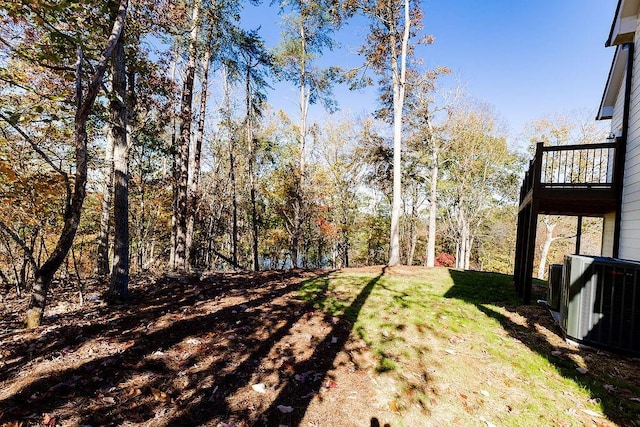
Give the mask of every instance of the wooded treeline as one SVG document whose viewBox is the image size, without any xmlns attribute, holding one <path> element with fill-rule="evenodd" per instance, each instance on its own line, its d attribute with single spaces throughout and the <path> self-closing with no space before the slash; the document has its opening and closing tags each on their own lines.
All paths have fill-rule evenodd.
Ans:
<svg viewBox="0 0 640 427">
<path fill-rule="evenodd" d="M 242 10 L 257 3 L 217 0 L 109 2 L 32 0 L 23 2 L 0 1 L 0 278 L 8 291 L 30 295 L 28 325 L 37 325 L 41 320 L 50 283 L 56 276 L 80 279 L 96 274 L 109 279 L 107 298 L 116 304 L 127 300 L 128 272 L 145 270 L 266 269 L 301 267 L 339 267 L 388 263 L 394 235 L 392 208 L 397 206 L 397 262 L 410 265 L 441 265 L 511 272 L 515 230 L 515 202 L 524 158 L 512 150 L 492 108 L 438 83 L 450 71 L 445 67 L 423 69 L 415 46 L 434 42 L 422 33 L 420 2 L 331 1 L 327 0 L 274 2 L 271 7 L 280 8 L 284 31 L 279 45 L 267 49 L 259 29 L 240 26 Z M 362 67 L 350 69 L 320 59 L 337 45 L 336 33 L 354 19 L 368 19 L 370 31 L 360 50 Z M 339 113 L 333 91 L 360 88 L 369 85 L 378 87 L 381 100 L 368 117 Z M 275 110 L 269 103 L 275 85 L 294 87 L 299 95 L 295 111 Z M 311 116 L 310 108 L 326 112 Z"/>
</svg>

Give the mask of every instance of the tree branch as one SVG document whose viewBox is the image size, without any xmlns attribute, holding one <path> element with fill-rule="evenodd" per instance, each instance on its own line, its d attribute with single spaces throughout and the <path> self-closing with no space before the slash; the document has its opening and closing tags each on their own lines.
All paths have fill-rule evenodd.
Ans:
<svg viewBox="0 0 640 427">
<path fill-rule="evenodd" d="M 39 267 L 37 264 L 33 255 L 33 249 L 29 247 L 23 239 L 2 221 L 0 219 L 0 229 L 4 230 L 23 250 L 27 256 L 28 260 L 36 272 Z"/>
<path fill-rule="evenodd" d="M 43 150 L 39 147 L 35 141 L 20 128 L 17 124 L 12 121 L 1 112 L 0 113 L 0 118 L 6 122 L 10 126 L 20 134 L 23 138 L 44 161 L 55 171 L 62 176 L 65 183 L 65 187 L 68 195 L 69 196 L 71 192 L 71 188 L 69 179 L 68 174 L 55 164 Z"/>
<path fill-rule="evenodd" d="M 77 117 L 87 117 L 89 114 L 102 83 L 102 78 L 107 67 L 109 59 L 115 48 L 123 28 L 127 12 L 128 0 L 120 0 L 119 10 L 110 35 L 104 50 L 97 64 L 91 81 L 87 89 L 87 96 L 83 101 L 81 97 L 78 98 L 79 107 L 77 113 Z M 81 61 L 79 61 L 78 67 L 81 71 Z"/>
<path fill-rule="evenodd" d="M 14 54 L 22 59 L 35 63 L 39 66 L 52 70 L 57 71 L 73 71 L 74 69 L 70 67 L 52 65 L 36 60 L 31 56 L 24 53 L 19 49 L 16 48 L 10 43 L 2 37 L 0 35 L 0 42 L 9 48 L 12 52 Z"/>
</svg>

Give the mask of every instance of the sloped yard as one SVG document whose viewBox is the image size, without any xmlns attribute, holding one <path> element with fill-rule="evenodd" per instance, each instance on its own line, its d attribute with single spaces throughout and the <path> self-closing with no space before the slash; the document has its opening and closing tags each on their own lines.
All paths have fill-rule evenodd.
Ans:
<svg viewBox="0 0 640 427">
<path fill-rule="evenodd" d="M 373 268 L 326 271 L 207 274 L 197 277 L 140 277 L 132 283 L 133 304 L 115 309 L 103 305 L 97 283 L 86 289 L 87 301 L 81 306 L 74 301 L 74 292 L 55 289 L 45 326 L 33 331 L 18 330 L 22 305 L 5 293 L 0 328 L 0 425 L 53 425 L 246 426 L 252 425 L 351 426 L 525 426 L 640 425 L 640 361 L 567 345 L 544 307 L 519 305 L 513 294 L 509 276 L 442 269 Z"/>
</svg>

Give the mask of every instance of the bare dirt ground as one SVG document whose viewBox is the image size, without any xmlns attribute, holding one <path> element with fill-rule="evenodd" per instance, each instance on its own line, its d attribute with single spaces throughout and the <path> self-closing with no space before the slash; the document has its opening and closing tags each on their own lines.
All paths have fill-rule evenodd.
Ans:
<svg viewBox="0 0 640 427">
<path fill-rule="evenodd" d="M 349 340 L 351 325 L 310 309 L 308 304 L 296 298 L 295 293 L 304 279 L 326 273 L 320 272 L 268 272 L 250 275 L 229 273 L 190 277 L 140 278 L 131 285 L 132 304 L 114 309 L 103 304 L 97 283 L 86 289 L 87 302 L 82 306 L 73 301 L 52 301 L 43 327 L 30 331 L 18 329 L 24 308 L 15 299 L 5 298 L 0 330 L 0 425 L 73 425 L 96 426 L 141 424 L 182 426 L 205 425 L 299 425 L 304 417 L 305 425 L 344 425 L 345 420 L 352 420 L 355 425 L 368 425 L 381 409 L 354 402 L 370 402 L 375 386 L 366 371 L 357 368 L 350 354 L 361 350 L 361 343 Z M 60 289 L 52 289 L 52 295 L 61 295 Z"/>
<path fill-rule="evenodd" d="M 14 291 L 3 294 L 4 309 L 0 315 L 0 426 L 114 426 L 127 425 L 172 426 L 381 426 L 396 418 L 398 409 L 381 394 L 373 358 L 364 342 L 354 336 L 350 322 L 313 309 L 312 302 L 304 302 L 296 293 L 305 279 L 329 273 L 325 271 L 288 271 L 253 274 L 221 273 L 190 277 L 168 276 L 135 278 L 131 284 L 132 303 L 121 307 L 108 307 L 102 300 L 99 283 L 87 283 L 85 305 L 79 305 L 73 290 L 52 289 L 52 300 L 43 326 L 34 330 L 20 329 L 25 301 L 17 301 Z M 521 328 L 540 328 L 532 346 L 553 344 L 557 349 L 567 345 L 555 333 L 553 322 L 540 307 L 525 307 L 513 313 L 512 333 L 527 339 Z M 601 357 L 603 369 L 614 369 L 630 377 L 638 375 L 636 365 L 627 359 L 611 361 L 611 355 L 589 352 L 589 358 Z M 597 359 L 590 366 L 600 366 Z"/>
</svg>

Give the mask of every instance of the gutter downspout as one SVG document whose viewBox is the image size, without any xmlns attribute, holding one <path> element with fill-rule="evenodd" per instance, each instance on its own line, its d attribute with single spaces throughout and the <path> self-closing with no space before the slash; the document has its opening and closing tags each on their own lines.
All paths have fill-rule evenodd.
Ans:
<svg viewBox="0 0 640 427">
<path fill-rule="evenodd" d="M 622 129 L 622 135 L 617 140 L 615 167 L 616 197 L 616 213 L 614 233 L 613 257 L 618 259 L 619 255 L 621 230 L 622 198 L 623 193 L 626 155 L 630 111 L 631 91 L 632 85 L 634 58 L 634 43 L 626 43 L 621 48 L 627 50 L 627 63 L 623 112 Z"/>
</svg>

